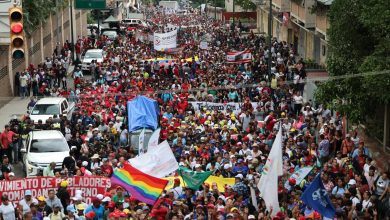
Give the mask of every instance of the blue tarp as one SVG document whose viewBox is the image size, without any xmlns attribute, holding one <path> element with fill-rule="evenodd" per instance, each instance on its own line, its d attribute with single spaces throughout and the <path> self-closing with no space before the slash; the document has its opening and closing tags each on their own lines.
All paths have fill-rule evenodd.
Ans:
<svg viewBox="0 0 390 220">
<path fill-rule="evenodd" d="M 157 101 L 151 99 L 144 96 L 137 96 L 134 100 L 127 102 L 128 116 L 128 121 L 129 133 L 143 128 L 155 130 L 158 126 L 158 122 L 159 108 Z"/>
</svg>

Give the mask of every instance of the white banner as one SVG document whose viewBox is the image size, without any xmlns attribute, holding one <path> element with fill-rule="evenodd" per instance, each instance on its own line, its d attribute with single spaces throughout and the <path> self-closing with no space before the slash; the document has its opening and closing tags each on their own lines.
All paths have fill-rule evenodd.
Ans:
<svg viewBox="0 0 390 220">
<path fill-rule="evenodd" d="M 235 114 L 239 114 L 241 112 L 241 108 L 243 104 L 244 103 L 236 103 L 232 102 L 226 103 L 222 103 L 202 102 L 189 102 L 193 107 L 195 111 L 197 111 L 203 108 L 205 108 L 209 111 L 219 111 L 226 112 L 226 110 L 232 110 Z M 257 103 L 255 102 L 251 102 L 253 108 L 256 109 L 257 105 Z"/>
<path fill-rule="evenodd" d="M 152 134 L 149 140 L 147 147 L 147 151 L 153 151 L 158 145 L 159 138 L 161 129 L 159 128 L 155 130 Z"/>
<path fill-rule="evenodd" d="M 154 45 L 154 49 L 157 50 L 163 50 L 167 49 L 176 48 L 177 44 L 177 30 L 172 31 L 167 33 L 154 33 L 154 41 L 153 39 Z"/>
<path fill-rule="evenodd" d="M 129 159 L 130 164 L 141 171 L 145 173 L 155 177 L 160 178 L 167 176 L 178 169 L 179 167 L 175 157 L 167 141 L 164 141 L 152 150 L 145 153 L 144 154 L 131 159 Z"/>
</svg>

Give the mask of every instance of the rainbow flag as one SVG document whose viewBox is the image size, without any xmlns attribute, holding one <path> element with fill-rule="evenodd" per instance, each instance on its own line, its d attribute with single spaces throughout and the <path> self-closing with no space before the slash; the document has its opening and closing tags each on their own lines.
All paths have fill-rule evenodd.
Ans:
<svg viewBox="0 0 390 220">
<path fill-rule="evenodd" d="M 140 171 L 129 164 L 125 163 L 123 168 L 116 169 L 113 174 L 111 178 L 111 185 L 117 185 L 121 186 L 126 190 L 134 197 L 140 201 L 154 206 L 155 201 L 159 198 L 169 181 L 151 176 Z"/>
</svg>

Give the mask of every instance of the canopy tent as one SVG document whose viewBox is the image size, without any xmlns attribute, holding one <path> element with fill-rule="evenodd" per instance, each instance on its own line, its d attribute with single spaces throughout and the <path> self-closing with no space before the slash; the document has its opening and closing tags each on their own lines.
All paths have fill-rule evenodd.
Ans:
<svg viewBox="0 0 390 220">
<path fill-rule="evenodd" d="M 119 22 L 119 20 L 111 15 L 108 17 L 108 18 L 103 21 L 103 23 L 112 23 Z"/>
<path fill-rule="evenodd" d="M 158 123 L 159 107 L 157 101 L 144 96 L 139 96 L 131 101 L 127 102 L 128 118 L 128 123 L 129 123 L 128 127 L 129 133 L 144 128 L 154 130 L 158 127 Z"/>
</svg>

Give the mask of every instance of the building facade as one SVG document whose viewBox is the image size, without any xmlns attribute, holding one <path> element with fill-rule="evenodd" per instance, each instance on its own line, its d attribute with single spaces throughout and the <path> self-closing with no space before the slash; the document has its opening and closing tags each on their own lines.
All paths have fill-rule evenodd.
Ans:
<svg viewBox="0 0 390 220">
<path fill-rule="evenodd" d="M 327 52 L 328 54 L 328 46 L 326 32 L 329 26 L 327 16 L 327 12 L 331 4 L 332 0 L 272 0 L 273 21 L 272 36 L 280 40 L 293 44 L 295 53 L 305 60 L 311 60 L 325 67 Z M 257 27 L 260 33 L 268 33 L 268 22 L 269 0 L 263 0 L 262 4 L 258 4 L 257 11 Z"/>
</svg>

